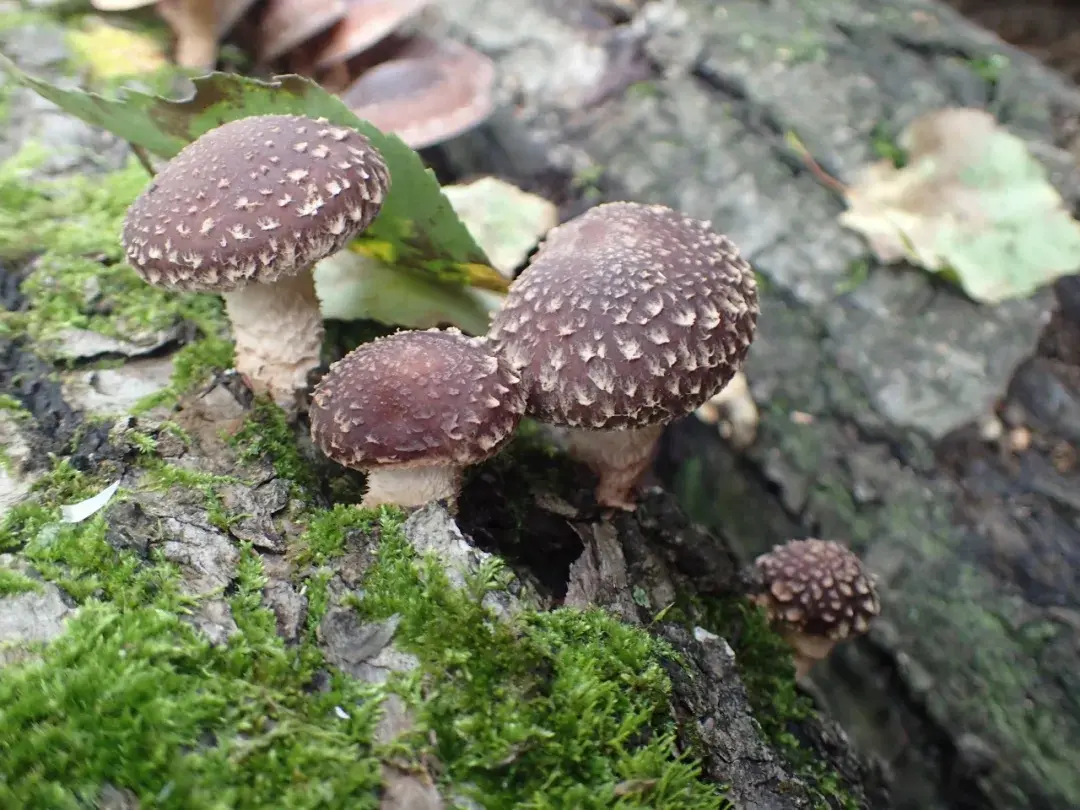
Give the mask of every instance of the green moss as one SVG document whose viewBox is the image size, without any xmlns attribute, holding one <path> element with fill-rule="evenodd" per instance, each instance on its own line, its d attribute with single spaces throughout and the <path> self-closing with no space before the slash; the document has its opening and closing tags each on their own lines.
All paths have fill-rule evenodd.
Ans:
<svg viewBox="0 0 1080 810">
<path fill-rule="evenodd" d="M 699 604 L 703 626 L 727 639 L 735 653 L 738 670 L 746 689 L 750 705 L 766 739 L 785 759 L 792 773 L 806 783 L 810 789 L 816 810 L 858 810 L 860 805 L 849 793 L 839 775 L 801 742 L 794 732 L 798 726 L 814 717 L 815 711 L 809 698 L 797 690 L 790 646 L 771 629 L 763 610 L 744 599 L 708 600 Z"/>
<path fill-rule="evenodd" d="M 396 684 L 416 712 L 418 725 L 408 737 L 415 752 L 429 747 L 445 769 L 443 780 L 482 799 L 486 808 L 679 808 L 685 810 L 726 807 L 721 789 L 698 779 L 698 766 L 677 755 L 669 706 L 671 686 L 662 664 L 673 652 L 645 631 L 625 625 L 602 610 L 525 611 L 509 622 L 498 619 L 481 600 L 504 585 L 504 572 L 498 560 L 489 560 L 461 591 L 451 585 L 441 564 L 434 558 L 416 560 L 393 517 L 384 515 L 380 522 L 381 541 L 378 560 L 366 579 L 359 608 L 366 619 L 402 618 L 395 641 L 418 656 L 422 666 Z"/>
<path fill-rule="evenodd" d="M 21 572 L 5 568 L 0 568 L 0 597 L 13 595 L 40 590 L 40 585 L 35 581 Z"/>
<path fill-rule="evenodd" d="M 0 410 L 18 417 L 23 418 L 29 416 L 28 412 L 17 399 L 9 395 L 0 394 Z"/>
<path fill-rule="evenodd" d="M 387 516 L 401 517 L 400 511 L 392 507 L 382 507 L 375 509 L 364 509 L 348 504 L 336 504 L 331 509 L 314 514 L 306 531 L 292 550 L 295 562 L 299 565 L 313 564 L 322 565 L 343 554 L 349 534 L 366 534 L 379 524 L 380 517 Z"/>
<path fill-rule="evenodd" d="M 74 502 L 94 495 L 96 482 L 70 466 L 66 460 L 59 460 L 48 473 L 37 480 L 31 489 L 31 497 L 7 511 L 0 521 L 0 552 L 13 550 L 23 545 L 23 538 L 32 536 L 43 528 L 59 519 L 59 504 Z"/>
<path fill-rule="evenodd" d="M 380 775 L 370 742 L 378 704 L 378 688 L 336 677 L 326 690 L 303 689 L 292 666 L 294 655 L 273 635 L 252 630 L 273 618 L 246 592 L 233 601 L 248 599 L 248 611 L 238 611 L 246 630 L 239 639 L 215 649 L 175 614 L 150 607 L 123 610 L 112 604 L 90 602 L 71 620 L 69 631 L 47 647 L 40 662 L 8 668 L 0 682 L 0 757 L 6 777 L 0 785 L 0 806 L 77 808 L 93 806 L 104 784 L 132 791 L 143 806 L 162 808 L 376 808 Z"/>
<path fill-rule="evenodd" d="M 192 390 L 209 379 L 216 372 L 224 371 L 233 365 L 233 342 L 216 335 L 210 335 L 202 339 L 186 345 L 172 355 L 173 369 L 169 386 L 142 399 L 131 408 L 131 414 L 139 415 L 153 408 L 169 404 L 176 401 L 178 397 Z"/>
<path fill-rule="evenodd" d="M 242 463 L 265 459 L 270 461 L 278 477 L 290 482 L 303 491 L 313 491 L 316 485 L 315 477 L 309 463 L 304 460 L 297 447 L 296 437 L 281 408 L 266 399 L 256 401 L 243 426 L 229 441 L 237 449 Z"/>
<path fill-rule="evenodd" d="M 126 209 L 148 182 L 146 173 L 134 160 L 123 170 L 98 176 L 54 180 L 35 178 L 32 170 L 42 157 L 39 146 L 30 145 L 0 166 L 0 257 L 13 262 L 34 255 L 33 269 L 20 286 L 30 305 L 24 311 L 0 313 L 0 329 L 27 334 L 45 349 L 66 329 L 84 329 L 115 337 L 131 339 L 147 336 L 183 321 L 194 323 L 204 338 L 177 353 L 171 387 L 145 405 L 159 404 L 203 380 L 211 369 L 228 367 L 233 359 L 221 301 L 217 296 L 171 293 L 146 283 L 125 263 L 119 237 Z"/>
</svg>

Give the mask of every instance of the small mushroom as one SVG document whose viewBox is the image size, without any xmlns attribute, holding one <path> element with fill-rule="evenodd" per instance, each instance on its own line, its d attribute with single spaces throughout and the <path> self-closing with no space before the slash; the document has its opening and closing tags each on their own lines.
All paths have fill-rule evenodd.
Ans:
<svg viewBox="0 0 1080 810">
<path fill-rule="evenodd" d="M 765 608 L 770 620 L 780 631 L 793 649 L 797 678 L 803 678 L 816 662 L 825 659 L 837 642 L 868 632 L 870 621 L 880 613 L 880 603 L 876 588 L 877 577 L 867 570 L 857 555 L 840 543 L 815 539 L 793 540 L 758 557 L 754 564 L 763 586 L 762 592 L 754 596 L 754 600 Z"/>
<path fill-rule="evenodd" d="M 379 152 L 357 130 L 299 116 L 271 115 L 238 119 L 211 130 L 187 146 L 165 166 L 129 208 L 121 236 L 130 265 L 149 283 L 170 289 L 222 293 L 235 338 L 235 366 L 256 393 L 266 393 L 289 413 L 296 409 L 308 387 L 308 375 L 319 365 L 324 330 L 312 273 L 314 264 L 342 248 L 376 218 L 390 185 L 389 172 Z"/>
<path fill-rule="evenodd" d="M 447 39 L 433 39 L 417 35 L 407 40 L 384 61 L 367 70 L 341 94 L 343 101 L 359 116 L 383 131 L 395 133 L 413 149 L 422 149 L 451 139 L 480 124 L 491 115 L 494 105 L 495 66 L 492 60 L 466 45 Z"/>
<path fill-rule="evenodd" d="M 519 377 L 490 348 L 484 338 L 467 337 L 453 328 L 445 330 L 404 331 L 363 344 L 334 364 L 315 390 L 310 411 L 312 440 L 322 453 L 339 464 L 368 473 L 367 491 L 360 506 L 387 504 L 411 507 L 437 500 L 456 501 L 464 468 L 494 455 L 509 441 L 526 407 Z"/>
<path fill-rule="evenodd" d="M 382 40 L 434 1 L 432 0 L 347 0 L 346 16 L 328 32 L 315 59 L 315 69 L 325 70 L 354 57 Z"/>
<path fill-rule="evenodd" d="M 743 363 L 756 330 L 758 307 L 755 274 L 729 239 L 712 231 L 710 226 L 664 206 L 617 202 L 597 206 L 551 231 L 530 264 L 514 282 L 501 311 L 494 318 L 489 335 L 511 366 L 522 374 L 531 418 L 565 429 L 569 453 L 599 474 L 596 499 L 601 506 L 634 509 L 633 490 L 650 463 L 664 424 L 695 410 L 722 389 Z"/>
<path fill-rule="evenodd" d="M 258 32 L 258 59 L 263 62 L 270 62 L 328 30 L 345 18 L 348 8 L 347 0 L 273 0 L 267 6 L 260 21 Z"/>
</svg>

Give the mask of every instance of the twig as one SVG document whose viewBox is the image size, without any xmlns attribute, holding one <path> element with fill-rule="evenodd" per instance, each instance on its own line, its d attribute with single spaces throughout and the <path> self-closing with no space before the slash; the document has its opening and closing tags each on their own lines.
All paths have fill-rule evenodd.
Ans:
<svg viewBox="0 0 1080 810">
<path fill-rule="evenodd" d="M 794 132 L 788 130 L 784 137 L 788 146 L 794 150 L 807 168 L 819 182 L 842 197 L 846 199 L 848 189 L 844 184 L 827 173 L 814 158 L 806 147 Z"/>
<path fill-rule="evenodd" d="M 146 150 L 142 146 L 128 142 L 133 152 L 140 163 L 152 179 L 156 173 L 153 168 Z"/>
</svg>

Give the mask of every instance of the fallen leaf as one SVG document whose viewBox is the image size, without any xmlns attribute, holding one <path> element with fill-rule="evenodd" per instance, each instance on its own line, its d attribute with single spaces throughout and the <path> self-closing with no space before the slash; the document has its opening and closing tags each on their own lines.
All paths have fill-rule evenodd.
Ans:
<svg viewBox="0 0 1080 810">
<path fill-rule="evenodd" d="M 484 334 L 489 326 L 491 312 L 497 307 L 497 303 L 488 303 L 471 288 L 456 284 L 448 284 L 414 271 L 396 269 L 377 259 L 351 251 L 341 251 L 316 264 L 313 273 L 323 318 L 342 320 L 372 319 L 388 325 L 417 329 L 425 329 L 447 324 L 456 326 L 466 333 L 475 335 Z"/>
<path fill-rule="evenodd" d="M 155 38 L 146 34 L 112 25 L 103 20 L 92 17 L 86 19 L 81 27 L 68 31 L 67 39 L 77 59 L 85 65 L 94 79 L 108 79 L 123 76 L 135 76 L 153 73 L 168 64 L 164 49 Z"/>
<path fill-rule="evenodd" d="M 1001 128 L 990 114 L 976 109 L 949 108 L 926 114 L 910 124 L 897 141 L 907 155 L 907 165 L 898 169 L 888 160 L 868 165 L 846 192 L 849 209 L 839 216 L 840 224 L 862 233 L 879 259 L 886 263 L 908 260 L 958 283 L 971 298 L 988 303 L 1026 297 L 1045 285 L 1080 268 L 1080 228 L 1049 181 L 1044 167 L 1028 152 L 1025 142 Z"/>
<path fill-rule="evenodd" d="M 558 209 L 554 204 L 539 195 L 528 193 L 511 184 L 494 177 L 484 177 L 470 183 L 445 187 L 444 191 L 454 209 L 484 250 L 494 267 L 508 277 L 522 264 L 541 238 L 558 224 Z"/>
</svg>

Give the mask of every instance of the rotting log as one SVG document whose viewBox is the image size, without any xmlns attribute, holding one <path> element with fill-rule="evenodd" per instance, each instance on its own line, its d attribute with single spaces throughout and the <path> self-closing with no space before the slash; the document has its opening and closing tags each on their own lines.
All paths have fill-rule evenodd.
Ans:
<svg viewBox="0 0 1080 810">
<path fill-rule="evenodd" d="M 618 794 L 629 807 L 718 807 L 720 792 L 745 808 L 882 807 L 886 793 L 881 774 L 851 752 L 841 731 L 808 711 L 795 692 L 784 646 L 738 598 L 738 569 L 731 548 L 687 522 L 668 494 L 652 490 L 636 514 L 606 517 L 589 504 L 590 477 L 526 431 L 512 450 L 471 471 L 456 522 L 437 504 L 413 514 L 357 512 L 360 479 L 321 458 L 273 405 L 255 403 L 226 368 L 228 328 L 216 299 L 154 292 L 123 267 L 115 237 L 124 205 L 146 181 L 121 144 L 67 117 L 20 89 L 8 88 L 5 158 L 29 143 L 46 144 L 17 170 L 0 174 L 4 224 L 0 270 L 0 439 L 0 785 L 0 805 L 30 807 L 89 801 L 103 807 L 138 807 L 140 798 L 178 806 L 299 807 L 321 796 L 328 806 L 403 808 L 470 807 L 466 792 L 497 807 L 516 806 L 545 789 L 596 791 L 566 803 L 581 806 Z M 0 26 L 0 46 L 26 69 L 57 80 L 67 67 L 63 23 L 37 11 Z M 70 523 L 59 507 L 92 497 L 110 483 L 120 487 L 98 513 Z M 494 565 L 493 551 L 511 562 L 511 578 Z M 432 555 L 436 568 L 425 568 L 416 555 Z M 701 770 L 673 760 L 680 751 Z"/>
<path fill-rule="evenodd" d="M 893 774 L 896 807 L 1073 808 L 1080 806 L 1079 591 L 1074 575 L 1079 510 L 1065 478 L 1057 494 L 1033 484 L 1008 499 L 999 466 L 961 453 L 957 465 L 942 464 L 941 455 L 995 409 L 1020 364 L 1031 356 L 1056 304 L 1052 291 L 994 307 L 977 305 L 923 272 L 875 267 L 863 240 L 836 224 L 843 203 L 817 180 L 785 136 L 793 133 L 826 172 L 842 181 L 875 156 L 875 142 L 890 138 L 919 113 L 947 106 L 982 106 L 1027 141 L 1070 206 L 1080 194 L 1072 143 L 1080 96 L 1065 80 L 938 3 L 822 0 L 583 4 L 566 0 L 465 0 L 445 5 L 449 27 L 498 62 L 502 110 L 487 127 L 445 147 L 444 162 L 455 174 L 496 173 L 526 186 L 551 187 L 553 177 L 591 192 L 591 198 L 663 202 L 712 221 L 748 254 L 765 281 L 760 328 L 746 370 L 763 415 L 757 442 L 745 455 L 734 455 L 708 427 L 688 421 L 671 430 L 658 469 L 695 517 L 707 523 L 746 559 L 797 534 L 849 541 L 882 577 L 885 615 L 863 643 L 846 645 L 812 676 L 817 697 L 850 733 L 859 750 L 884 758 Z M 1053 422 L 1055 406 L 1029 398 L 1028 409 Z"/>
</svg>

